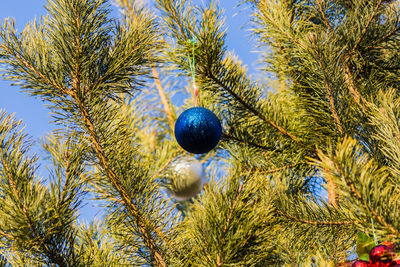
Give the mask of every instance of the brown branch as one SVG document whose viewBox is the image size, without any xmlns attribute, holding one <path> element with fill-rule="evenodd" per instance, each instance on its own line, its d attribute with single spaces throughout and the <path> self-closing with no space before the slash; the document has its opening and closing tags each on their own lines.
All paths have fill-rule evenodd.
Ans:
<svg viewBox="0 0 400 267">
<path fill-rule="evenodd" d="M 276 168 L 271 170 L 265 171 L 256 171 L 256 173 L 263 174 L 267 174 L 274 173 L 287 169 L 291 168 L 297 165 L 296 163 L 294 163 L 281 167 Z"/>
<path fill-rule="evenodd" d="M 355 223 L 352 221 L 314 221 L 302 219 L 296 217 L 288 214 L 277 209 L 275 209 L 275 212 L 282 216 L 298 222 L 304 223 L 316 226 L 334 226 L 347 225 L 351 225 Z"/>
<path fill-rule="evenodd" d="M 337 205 L 338 196 L 336 192 L 336 185 L 334 179 L 330 174 L 328 169 L 327 168 L 323 168 L 324 171 L 326 175 L 324 175 L 324 177 L 327 183 L 327 187 L 328 199 L 328 203 L 336 207 Z M 331 164 L 335 164 L 331 161 L 330 160 Z"/>
<path fill-rule="evenodd" d="M 0 235 L 1 235 L 9 239 L 14 239 L 14 237 L 12 235 L 8 234 L 1 230 L 0 231 Z"/>
<path fill-rule="evenodd" d="M 321 0 L 318 0 L 316 1 L 319 8 L 319 10 L 323 18 L 325 24 L 328 28 L 330 32 L 334 32 L 333 31 L 328 19 L 327 18 L 325 13 L 322 7 L 322 5 Z"/>
<path fill-rule="evenodd" d="M 382 0 L 378 0 L 378 2 L 375 8 L 367 22 L 367 23 L 360 36 L 355 43 L 351 51 L 355 51 L 360 43 L 364 37 L 372 21 L 372 20 L 375 16 L 377 12 Z"/>
<path fill-rule="evenodd" d="M 344 59 L 344 69 L 345 81 L 349 89 L 352 94 L 354 100 L 359 107 L 366 113 L 366 109 L 363 102 L 367 102 L 366 101 L 360 94 L 355 83 L 354 78 L 351 72 L 349 64 L 350 55 L 354 54 L 356 49 L 358 48 L 358 46 L 364 37 L 372 21 L 372 20 L 375 16 L 381 3 L 381 0 L 379 0 L 375 8 L 367 22 L 364 29 L 359 37 L 356 41 L 353 47 L 347 54 Z"/>
<path fill-rule="evenodd" d="M 222 137 L 226 139 L 234 140 L 235 141 L 249 145 L 265 150 L 270 151 L 271 151 L 275 149 L 271 147 L 267 147 L 253 142 L 247 140 L 243 140 L 233 136 L 227 133 L 222 133 Z M 281 152 L 281 150 L 274 150 L 276 151 Z"/>
<path fill-rule="evenodd" d="M 174 128 L 174 121 L 172 112 L 167 97 L 163 88 L 160 81 L 158 73 L 155 67 L 152 67 L 152 71 L 154 79 L 155 80 L 157 89 L 161 99 L 161 103 L 163 104 L 164 110 L 167 116 L 169 123 L 170 129 L 173 130 Z"/>
<path fill-rule="evenodd" d="M 321 70 L 323 74 L 325 87 L 326 89 L 329 101 L 330 108 L 331 110 L 332 116 L 334 119 L 336 125 L 341 136 L 342 135 L 344 134 L 343 130 L 337 111 L 335 107 L 334 99 L 332 94 L 332 90 L 328 79 L 327 74 L 324 67 L 323 67 L 319 57 L 318 63 L 319 63 Z"/>
<path fill-rule="evenodd" d="M 365 112 L 366 110 L 363 103 L 361 102 L 366 102 L 366 100 L 361 96 L 357 87 L 355 83 L 354 78 L 351 72 L 348 59 L 345 59 L 344 65 L 344 69 L 345 81 L 353 97 L 353 99 L 358 106 Z"/>
<path fill-rule="evenodd" d="M 337 206 L 338 196 L 336 192 L 336 185 L 333 178 L 329 176 L 327 177 L 325 177 L 325 178 L 327 182 L 328 201 L 329 204 L 335 206 Z"/>
</svg>

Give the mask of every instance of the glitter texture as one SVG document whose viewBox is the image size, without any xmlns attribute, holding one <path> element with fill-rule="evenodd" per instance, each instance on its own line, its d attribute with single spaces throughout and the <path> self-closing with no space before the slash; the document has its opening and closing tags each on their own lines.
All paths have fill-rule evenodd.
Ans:
<svg viewBox="0 0 400 267">
<path fill-rule="evenodd" d="M 211 111 L 205 108 L 199 107 L 195 107 L 187 110 L 182 113 L 177 120 L 175 126 L 175 136 L 178 143 L 182 148 L 191 153 L 198 154 L 207 153 L 217 146 L 222 134 L 222 128 L 218 117 Z"/>
</svg>

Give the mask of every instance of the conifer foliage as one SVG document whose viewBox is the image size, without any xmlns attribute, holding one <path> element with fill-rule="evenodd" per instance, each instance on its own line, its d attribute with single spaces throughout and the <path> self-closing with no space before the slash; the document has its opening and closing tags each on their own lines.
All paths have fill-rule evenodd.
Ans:
<svg viewBox="0 0 400 267">
<path fill-rule="evenodd" d="M 388 241 L 400 258 L 400 97 L 398 93 L 400 85 L 400 7 L 396 1 L 370 0 L 249 0 L 240 2 L 239 8 L 249 10 L 249 24 L 260 51 L 260 70 L 269 80 L 255 80 L 226 44 L 226 28 L 223 11 L 216 0 L 199 6 L 188 0 L 159 0 L 151 7 L 135 0 L 115 0 L 122 15 L 118 18 L 111 17 L 111 2 L 104 0 L 47 0 L 47 15 L 30 23 L 18 34 L 12 19 L 7 19 L 0 25 L 0 61 L 3 78 L 11 81 L 23 91 L 42 100 L 48 108 L 58 129 L 47 136 L 42 144 L 48 159 L 49 176 L 45 179 L 39 176 L 39 157 L 29 152 L 33 144 L 18 120 L 3 110 L 0 115 L 0 261 L 2 266 L 331 266 L 348 263 L 369 254 L 367 240 L 373 240 L 375 246 Z M 175 91 L 185 83 L 190 91 L 193 72 L 200 92 L 199 105 L 213 111 L 223 124 L 222 140 L 213 151 L 196 157 L 207 167 L 207 181 L 201 193 L 191 200 L 178 201 L 168 194 L 168 169 L 176 158 L 186 154 L 174 140 L 173 126 L 178 115 L 194 104 L 189 96 L 181 107 L 173 100 L 176 92 L 181 98 L 185 90 Z M 89 196 L 105 210 L 101 220 L 85 224 L 77 220 L 78 210 Z"/>
</svg>

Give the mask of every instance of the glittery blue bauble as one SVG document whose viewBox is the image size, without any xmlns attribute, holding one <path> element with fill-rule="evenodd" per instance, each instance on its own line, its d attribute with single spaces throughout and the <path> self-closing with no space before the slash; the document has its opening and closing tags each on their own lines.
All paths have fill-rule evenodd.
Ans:
<svg viewBox="0 0 400 267">
<path fill-rule="evenodd" d="M 175 136 L 178 143 L 182 148 L 191 153 L 197 154 L 206 153 L 213 149 L 218 143 L 221 137 L 222 129 L 219 119 L 213 112 L 205 108 L 199 107 L 194 107 L 183 112 L 178 118 L 175 125 Z"/>
</svg>

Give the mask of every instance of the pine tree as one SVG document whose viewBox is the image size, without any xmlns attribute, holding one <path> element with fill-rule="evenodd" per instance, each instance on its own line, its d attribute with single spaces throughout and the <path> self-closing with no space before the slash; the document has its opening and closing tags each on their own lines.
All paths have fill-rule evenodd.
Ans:
<svg viewBox="0 0 400 267">
<path fill-rule="evenodd" d="M 23 91 L 42 100 L 49 109 L 58 129 L 47 136 L 42 145 L 49 159 L 49 177 L 43 179 L 38 175 L 39 157 L 29 152 L 33 144 L 19 120 L 4 111 L 0 113 L 0 261 L 2 266 L 335 266 L 354 259 L 363 248 L 357 240 L 374 238 L 375 243 L 392 242 L 395 247 L 400 244 L 400 189 L 400 97 L 397 91 L 400 86 L 399 58 L 400 9 L 395 1 L 371 0 L 249 0 L 241 2 L 240 7 L 250 9 L 249 22 L 260 51 L 260 68 L 271 80 L 255 81 L 235 54 L 228 51 L 223 12 L 215 0 L 201 7 L 187 0 L 157 0 L 154 9 L 134 0 L 116 0 L 123 15 L 121 19 L 111 18 L 110 3 L 105 0 L 47 0 L 48 15 L 32 22 L 19 34 L 12 20 L 6 20 L 0 27 L 0 60 L 3 78 L 11 81 Z M 190 201 L 178 202 L 166 193 L 168 168 L 177 156 L 188 154 L 174 141 L 174 124 L 178 114 L 194 104 L 190 95 L 182 106 L 172 101 L 174 94 L 187 95 L 182 91 L 174 91 L 175 85 L 185 85 L 190 92 L 194 73 L 196 86 L 200 89 L 199 105 L 210 109 L 221 119 L 224 133 L 219 146 L 211 152 L 198 157 L 207 167 L 207 182 L 202 192 Z M 77 222 L 77 212 L 88 194 L 106 210 L 102 219 L 87 225 Z"/>
</svg>

